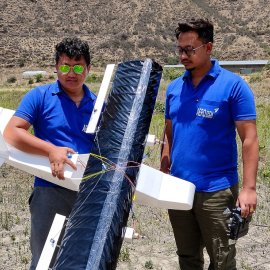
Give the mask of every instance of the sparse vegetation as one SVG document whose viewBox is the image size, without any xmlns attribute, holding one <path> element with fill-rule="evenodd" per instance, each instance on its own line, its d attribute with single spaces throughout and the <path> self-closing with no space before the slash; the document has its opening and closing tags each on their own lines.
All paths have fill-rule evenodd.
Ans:
<svg viewBox="0 0 270 270">
<path fill-rule="evenodd" d="M 130 262 L 130 255 L 129 248 L 127 247 L 123 248 L 122 248 L 120 252 L 119 261 L 126 262 Z"/>
<path fill-rule="evenodd" d="M 28 85 L 29 83 L 30 85 L 34 83 L 34 81 L 31 77 L 28 81 Z"/>
<path fill-rule="evenodd" d="M 7 80 L 7 83 L 15 83 L 17 80 L 15 76 L 11 76 L 13 77 L 9 77 Z"/>
<path fill-rule="evenodd" d="M 42 81 L 43 77 L 43 75 L 42 74 L 38 74 L 35 76 L 36 82 L 37 83 L 38 83 Z"/>
<path fill-rule="evenodd" d="M 184 73 L 184 71 L 178 68 L 164 68 L 163 75 L 164 80 L 168 80 L 170 81 L 175 79 L 180 76 Z"/>
<path fill-rule="evenodd" d="M 250 83 L 254 83 L 260 81 L 262 78 L 262 74 L 258 72 L 259 73 L 255 73 L 251 74 L 249 81 Z"/>
<path fill-rule="evenodd" d="M 102 82 L 103 77 L 103 73 L 102 75 L 98 75 L 94 73 L 90 73 L 87 77 L 86 79 L 86 83 L 98 83 Z"/>
<path fill-rule="evenodd" d="M 229 60 L 264 59 L 269 57 L 269 9 L 265 1 L 251 1 L 245 4 L 241 1 L 203 0 L 190 1 L 182 0 L 180 6 L 169 0 L 165 0 L 161 2 L 132 0 L 127 3 L 121 3 L 116 0 L 112 0 L 108 6 L 104 1 L 99 5 L 94 1 L 86 0 L 82 6 L 76 2 L 69 1 L 65 8 L 67 14 L 72 14 L 68 20 L 72 23 L 68 24 L 62 24 L 62 6 L 52 1 L 44 0 L 42 6 L 38 5 L 36 0 L 26 1 L 20 0 L 16 1 L 12 0 L 1 4 L 2 18 L 2 26 L 0 43 L 1 51 L 4 56 L 0 64 L 3 67 L 24 67 L 34 64 L 46 67 L 53 65 L 53 56 L 54 47 L 61 36 L 69 36 L 78 35 L 89 41 L 93 52 L 93 63 L 101 65 L 106 62 L 118 62 L 124 59 L 143 59 L 148 56 L 153 56 L 160 64 L 176 64 L 178 61 L 171 49 L 175 45 L 174 32 L 178 22 L 185 20 L 190 16 L 189 12 L 182 12 L 192 10 L 193 17 L 204 16 L 214 21 L 216 30 L 215 41 L 215 49 L 222 60 Z M 29 17 L 37 20 L 25 20 Z M 10 11 L 14 15 L 10 18 Z M 53 14 L 48 10 L 54 10 Z M 110 24 L 110 31 L 107 30 Z"/>
<path fill-rule="evenodd" d="M 164 113 L 165 111 L 165 104 L 157 100 L 155 106 L 155 113 Z"/>
<path fill-rule="evenodd" d="M 256 97 L 258 119 L 257 124 L 260 143 L 260 160 L 258 176 L 258 206 L 250 227 L 249 235 L 240 239 L 238 245 L 238 263 L 239 269 L 250 269 L 267 270 L 269 265 L 267 255 L 270 251 L 270 226 L 269 222 L 270 208 L 270 139 L 269 135 L 270 125 L 270 91 L 269 82 L 270 76 L 266 71 L 255 76 L 259 77 L 251 85 Z M 30 260 L 29 247 L 29 221 L 28 198 L 31 192 L 33 177 L 29 175 L 4 164 L 0 170 L 0 225 L 1 231 L 0 250 L 1 256 L 0 265 L 10 270 L 28 269 Z M 137 205 L 136 200 L 132 208 L 136 217 L 130 217 L 129 224 L 139 235 L 138 239 L 133 239 L 132 243 L 124 242 L 120 255 L 117 270 L 154 269 L 178 270 L 178 264 L 174 240 L 166 210 Z M 12 85 L 5 85 L 6 78 L 0 86 L 0 106 L 15 109 L 23 95 L 32 87 L 25 82 L 18 88 Z M 161 139 L 163 131 L 164 119 L 164 98 L 165 90 L 169 80 L 164 79 L 161 84 L 149 133 L 154 134 Z M 145 151 L 146 158 L 145 163 L 156 168 L 159 168 L 160 146 L 147 147 Z M 88 85 L 98 90 L 100 83 L 94 82 Z M 44 78 L 44 83 L 48 82 Z"/>
<path fill-rule="evenodd" d="M 144 266 L 146 270 L 147 269 L 154 269 L 154 266 L 152 261 L 150 260 L 148 261 L 146 261 Z"/>
</svg>

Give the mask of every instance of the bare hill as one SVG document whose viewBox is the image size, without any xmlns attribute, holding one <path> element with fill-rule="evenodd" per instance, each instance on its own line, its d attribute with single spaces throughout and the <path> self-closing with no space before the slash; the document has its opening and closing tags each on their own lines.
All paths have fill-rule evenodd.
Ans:
<svg viewBox="0 0 270 270">
<path fill-rule="evenodd" d="M 41 66 L 48 66 L 53 64 L 53 55 L 54 45 L 65 36 L 78 36 L 90 42 L 94 65 L 102 65 L 106 63 L 148 57 L 154 58 L 162 64 L 169 63 L 176 63 L 177 59 L 174 53 L 175 42 L 174 35 L 174 30 L 178 22 L 189 17 L 206 17 L 214 21 L 216 32 L 215 56 L 222 60 L 266 59 L 270 57 L 270 20 L 269 16 L 270 4 L 269 0 L 248 0 L 244 1 L 230 0 L 150 0 L 146 1 L 136 0 L 113 0 L 109 1 L 101 0 L 79 0 L 75 1 L 67 0 L 1 0 L 0 5 L 1 14 L 0 19 L 0 67 L 27 66 L 31 64 Z"/>
</svg>

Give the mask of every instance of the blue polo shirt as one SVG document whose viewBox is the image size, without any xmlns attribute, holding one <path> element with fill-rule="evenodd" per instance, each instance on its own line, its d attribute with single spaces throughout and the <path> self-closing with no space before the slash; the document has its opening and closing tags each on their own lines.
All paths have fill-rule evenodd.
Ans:
<svg viewBox="0 0 270 270">
<path fill-rule="evenodd" d="M 83 89 L 85 93 L 83 99 L 78 107 L 61 88 L 59 81 L 57 82 L 36 87 L 27 93 L 23 98 L 14 115 L 23 119 L 30 123 L 33 127 L 35 135 L 39 138 L 58 146 L 70 147 L 81 154 L 90 152 L 94 141 L 94 136 L 86 133 L 86 129 L 95 103 L 96 97 L 88 88 L 86 85 L 83 85 Z M 37 177 L 35 179 L 35 186 L 57 186 L 53 184 Z"/>
<path fill-rule="evenodd" d="M 225 189 L 233 185 L 238 182 L 237 163 L 237 147 L 236 138 L 235 121 L 248 120 L 252 120 L 256 119 L 256 112 L 253 93 L 245 81 L 235 74 L 225 69 L 221 68 L 216 60 L 212 60 L 212 68 L 195 89 L 193 86 L 189 71 L 187 71 L 180 77 L 171 82 L 166 93 L 166 103 L 165 118 L 172 121 L 172 140 L 171 163 L 171 175 L 187 180 L 195 184 L 196 191 L 211 192 Z"/>
</svg>

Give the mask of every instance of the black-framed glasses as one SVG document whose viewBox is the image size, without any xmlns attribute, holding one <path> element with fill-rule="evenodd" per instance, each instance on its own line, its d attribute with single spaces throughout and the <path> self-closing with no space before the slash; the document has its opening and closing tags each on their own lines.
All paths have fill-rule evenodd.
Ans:
<svg viewBox="0 0 270 270">
<path fill-rule="evenodd" d="M 183 48 L 179 46 L 177 46 L 176 51 L 177 54 L 181 56 L 184 52 L 188 57 L 190 57 L 195 54 L 196 50 L 197 50 L 202 47 L 206 45 L 207 44 L 203 44 L 199 46 L 195 48 L 194 48 L 191 46 L 187 46 Z"/>
<path fill-rule="evenodd" d="M 59 67 L 59 71 L 63 74 L 68 74 L 72 68 L 74 70 L 72 71 L 76 74 L 82 74 L 84 71 L 84 66 L 82 65 L 76 65 L 72 66 L 66 65 L 60 65 Z"/>
</svg>

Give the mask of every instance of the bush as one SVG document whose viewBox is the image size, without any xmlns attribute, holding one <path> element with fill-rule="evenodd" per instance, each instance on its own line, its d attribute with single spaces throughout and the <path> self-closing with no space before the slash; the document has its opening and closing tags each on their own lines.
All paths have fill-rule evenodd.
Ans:
<svg viewBox="0 0 270 270">
<path fill-rule="evenodd" d="M 19 62 L 19 67 L 24 67 L 25 66 L 25 62 L 24 59 L 20 59 Z"/>
<path fill-rule="evenodd" d="M 28 84 L 33 84 L 34 82 L 34 81 L 31 77 L 28 82 Z"/>
<path fill-rule="evenodd" d="M 178 57 L 174 56 L 175 57 L 169 56 L 166 61 L 168 65 L 175 65 L 179 64 L 179 60 Z"/>
<path fill-rule="evenodd" d="M 262 80 L 262 74 L 260 73 L 254 73 L 250 76 L 249 83 L 254 83 Z"/>
<path fill-rule="evenodd" d="M 9 77 L 7 80 L 8 83 L 15 83 L 17 80 L 15 76 L 11 76 L 13 77 Z"/>
<path fill-rule="evenodd" d="M 119 261 L 125 262 L 129 262 L 131 261 L 130 257 L 130 253 L 128 248 L 126 247 L 127 248 L 122 248 L 120 252 L 119 259 Z"/>
<path fill-rule="evenodd" d="M 166 68 L 165 70 L 164 68 L 163 75 L 164 80 L 172 80 L 176 79 L 176 78 L 181 76 L 184 72 L 185 71 L 179 70 L 179 68 Z"/>
<path fill-rule="evenodd" d="M 164 113 L 165 111 L 165 104 L 159 101 L 157 101 L 155 105 L 154 112 L 157 113 Z"/>
<path fill-rule="evenodd" d="M 145 268 L 148 269 L 154 269 L 154 266 L 152 261 L 150 260 L 148 261 L 146 261 L 145 264 Z"/>
<path fill-rule="evenodd" d="M 93 73 L 92 73 L 88 75 L 86 79 L 86 83 L 92 83 L 101 82 L 103 77 L 101 76 L 99 76 Z"/>
<path fill-rule="evenodd" d="M 35 77 L 37 83 L 42 81 L 43 77 L 43 75 L 41 74 L 37 74 Z"/>
</svg>

